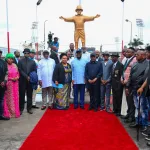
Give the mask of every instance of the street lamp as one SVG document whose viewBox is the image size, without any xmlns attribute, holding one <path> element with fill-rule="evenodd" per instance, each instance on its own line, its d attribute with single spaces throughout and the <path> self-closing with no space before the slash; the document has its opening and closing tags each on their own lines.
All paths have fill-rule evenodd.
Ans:
<svg viewBox="0 0 150 150">
<path fill-rule="evenodd" d="M 37 7 L 41 4 L 42 0 L 38 0 L 36 4 L 36 17 L 37 29 L 37 39 L 36 43 L 37 53 L 37 60 L 38 58 L 38 18 Z"/>
<path fill-rule="evenodd" d="M 45 20 L 44 23 L 44 50 L 45 48 L 45 25 L 48 20 Z"/>
<path fill-rule="evenodd" d="M 126 19 L 125 21 L 131 23 L 131 32 L 130 43 L 132 43 L 132 22 L 130 20 Z"/>
</svg>

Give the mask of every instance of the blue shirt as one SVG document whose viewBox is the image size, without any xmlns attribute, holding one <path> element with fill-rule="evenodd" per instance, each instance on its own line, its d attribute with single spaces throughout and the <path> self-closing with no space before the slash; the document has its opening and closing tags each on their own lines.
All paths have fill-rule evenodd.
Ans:
<svg viewBox="0 0 150 150">
<path fill-rule="evenodd" d="M 74 80 L 74 84 L 85 84 L 85 67 L 87 63 L 87 61 L 81 58 L 82 59 L 78 59 L 76 58 L 72 61 L 71 65 L 72 69 L 72 80 Z"/>
<path fill-rule="evenodd" d="M 58 48 L 59 50 L 59 42 L 55 42 L 57 43 L 53 42 L 52 41 L 51 46 L 54 46 Z M 58 50 L 57 51 L 58 53 Z"/>
</svg>

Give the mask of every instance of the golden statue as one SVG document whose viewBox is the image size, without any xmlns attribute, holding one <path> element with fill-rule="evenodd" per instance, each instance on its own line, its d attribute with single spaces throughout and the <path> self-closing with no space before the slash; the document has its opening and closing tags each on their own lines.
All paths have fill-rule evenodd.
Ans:
<svg viewBox="0 0 150 150">
<path fill-rule="evenodd" d="M 70 18 L 65 18 L 61 16 L 60 19 L 62 19 L 67 22 L 74 22 L 75 26 L 74 39 L 75 43 L 75 47 L 76 51 L 78 49 L 78 45 L 79 39 L 81 39 L 82 45 L 82 47 L 85 47 L 85 36 L 84 27 L 84 23 L 88 21 L 92 21 L 96 18 L 100 17 L 100 15 L 98 14 L 95 16 L 86 16 L 82 15 L 82 11 L 83 11 L 82 7 L 80 5 L 78 6 L 77 7 L 75 11 L 77 12 L 77 15 L 74 16 Z"/>
</svg>

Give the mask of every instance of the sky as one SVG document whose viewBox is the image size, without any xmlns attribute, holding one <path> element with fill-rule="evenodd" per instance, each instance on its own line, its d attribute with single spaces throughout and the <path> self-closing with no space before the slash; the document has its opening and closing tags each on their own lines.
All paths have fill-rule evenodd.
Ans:
<svg viewBox="0 0 150 150">
<path fill-rule="evenodd" d="M 95 21 L 85 23 L 86 41 L 86 46 L 90 47 L 93 46 L 98 49 L 102 43 L 104 49 L 112 51 L 116 49 L 119 51 L 121 50 L 121 45 L 115 43 L 115 38 L 118 37 L 119 39 L 119 43 L 121 43 L 122 37 L 122 4 L 121 0 L 80 0 L 83 8 L 83 14 L 89 16 L 94 16 L 99 13 L 101 16 L 100 18 L 93 20 Z M 48 31 L 52 31 L 56 37 L 59 37 L 60 47 L 60 51 L 65 50 L 69 48 L 69 43 L 74 42 L 74 24 L 65 22 L 59 19 L 59 16 L 70 17 L 74 16 L 76 14 L 75 10 L 77 5 L 79 4 L 79 0 L 43 0 L 38 7 L 38 18 L 39 26 L 38 28 L 39 42 L 44 40 L 44 21 L 47 20 L 46 25 L 46 41 L 47 39 Z M 37 0 L 8 0 L 9 19 L 10 41 L 10 47 L 13 48 L 21 49 L 21 46 L 24 41 L 31 42 L 32 29 L 31 31 L 32 24 L 36 19 L 36 4 Z M 136 19 L 139 18 L 143 19 L 144 23 L 143 36 L 144 43 L 150 43 L 150 17 L 149 8 L 150 0 L 125 0 L 125 12 L 124 19 L 130 20 L 133 24 L 133 38 L 137 36 L 134 35 L 138 35 L 138 30 L 136 26 Z M 6 0 L 0 0 L 0 47 L 7 47 L 7 39 L 6 16 Z M 129 43 L 131 30 L 130 23 L 124 22 L 124 40 L 126 45 Z"/>
</svg>

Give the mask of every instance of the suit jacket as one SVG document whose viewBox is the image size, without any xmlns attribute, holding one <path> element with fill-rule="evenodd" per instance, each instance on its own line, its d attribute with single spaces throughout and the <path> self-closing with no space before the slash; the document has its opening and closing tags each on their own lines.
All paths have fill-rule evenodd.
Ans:
<svg viewBox="0 0 150 150">
<path fill-rule="evenodd" d="M 58 81 L 59 84 L 65 84 L 65 70 L 62 64 L 63 63 L 60 63 L 56 65 L 53 73 L 53 81 L 55 84 L 55 81 Z M 71 75 L 70 76 L 70 82 L 71 84 L 72 77 L 72 73 L 71 72 L 67 74 Z M 68 68 L 72 69 L 71 68 L 71 65 L 69 64 L 68 63 Z"/>
<path fill-rule="evenodd" d="M 28 58 L 23 58 L 19 61 L 18 66 L 18 67 L 20 74 L 20 80 L 22 81 L 27 79 L 27 78 L 30 74 L 30 73 L 34 71 L 37 72 L 37 70 L 36 63 L 32 60 Z"/>
<path fill-rule="evenodd" d="M 108 60 L 107 64 L 105 66 L 105 61 L 102 61 L 103 72 L 102 79 L 103 80 L 105 80 L 109 82 L 111 81 L 111 74 L 113 63 L 111 60 Z"/>
<path fill-rule="evenodd" d="M 56 64 L 60 63 L 59 62 L 59 60 L 57 54 L 57 53 L 51 50 L 51 53 L 50 58 L 54 59 Z"/>
<path fill-rule="evenodd" d="M 111 71 L 112 77 L 111 75 L 112 79 L 112 87 L 114 90 L 118 90 L 121 89 L 121 79 L 123 71 L 123 64 L 122 63 L 118 61 L 114 69 L 112 67 L 112 73 Z"/>
</svg>

